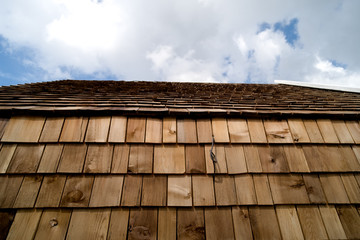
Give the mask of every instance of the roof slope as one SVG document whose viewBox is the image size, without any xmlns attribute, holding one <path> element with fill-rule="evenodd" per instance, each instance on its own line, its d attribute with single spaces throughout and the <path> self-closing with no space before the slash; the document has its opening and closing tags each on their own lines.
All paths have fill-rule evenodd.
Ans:
<svg viewBox="0 0 360 240">
<path fill-rule="evenodd" d="M 66 114 L 50 115 L 47 110 L 37 110 L 36 116 L 29 110 L 20 115 L 15 111 L 11 118 L 0 118 L 0 239 L 231 239 L 360 239 L 360 125 L 355 113 L 345 117 L 339 112 L 334 114 L 335 118 L 330 119 L 328 114 L 309 115 L 306 111 L 296 117 L 279 115 L 278 110 L 269 110 L 271 114 L 245 117 L 230 114 L 225 117 L 209 111 L 200 117 L 191 113 L 183 116 L 180 110 L 173 115 L 164 117 L 162 113 L 155 111 L 153 116 L 148 116 L 146 111 L 137 109 L 137 116 L 126 115 L 124 111 L 110 113 L 89 92 L 95 90 L 98 83 L 73 82 L 84 85 L 84 90 L 74 90 L 68 97 L 73 101 L 88 98 L 94 100 L 94 108 L 85 113 L 71 110 Z M 181 110 L 187 109 L 180 102 L 183 93 L 187 105 L 199 97 L 189 94 L 195 91 L 192 84 L 170 84 L 155 91 L 155 83 L 131 82 L 126 90 L 108 90 L 108 101 L 138 101 L 139 95 L 150 96 L 145 89 L 153 89 L 152 95 L 177 94 L 179 104 L 172 103 Z M 41 84 L 25 86 L 30 95 L 19 95 L 18 103 L 22 105 L 25 98 L 30 102 L 29 109 L 39 100 L 35 95 Z M 261 89 L 267 95 L 266 89 L 281 89 L 268 85 L 236 85 L 235 88 Z M 219 86 L 217 96 L 225 95 L 232 85 L 222 84 L 198 84 L 198 86 Z M 346 95 L 348 101 L 357 101 L 359 96 L 346 93 L 324 91 L 330 94 Z M 65 83 L 64 89 L 56 89 L 66 99 L 65 90 L 69 85 L 67 81 L 60 83 Z M 228 111 L 227 106 L 216 102 L 218 110 Z M 133 90 L 137 84 L 142 86 L 143 92 L 137 93 Z M 104 95 L 108 84 L 103 84 L 99 91 Z M 175 85 L 188 90 L 173 91 Z M 247 91 L 249 95 L 257 96 L 258 92 Z M 216 155 L 216 162 L 211 158 L 211 151 Z M 115 84 L 127 85 L 123 82 L 107 82 Z M 205 104 L 205 94 L 201 93 L 202 98 Z M 309 90 L 302 87 L 303 94 Z M 42 84 L 48 86 L 57 82 Z"/>
<path fill-rule="evenodd" d="M 81 111 L 102 110 L 130 113 L 138 113 L 142 114 L 156 112 L 156 114 L 190 114 L 230 114 L 236 116 L 243 114 L 251 115 L 264 114 L 323 114 L 358 115 L 360 110 L 360 94 L 302 87 L 297 86 L 266 84 L 231 84 L 197 83 L 148 82 L 138 81 L 133 82 L 125 81 L 84 81 L 65 80 L 58 81 L 19 85 L 0 88 L 0 110 L 17 111 L 25 114 L 32 111 L 65 112 L 75 110 Z"/>
</svg>

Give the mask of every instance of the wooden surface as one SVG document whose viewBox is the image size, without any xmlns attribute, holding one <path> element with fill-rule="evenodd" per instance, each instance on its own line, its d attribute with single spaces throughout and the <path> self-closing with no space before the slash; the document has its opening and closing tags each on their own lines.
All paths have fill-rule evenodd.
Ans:
<svg viewBox="0 0 360 240">
<path fill-rule="evenodd" d="M 43 177 L 44 176 L 39 176 L 35 175 L 33 176 L 29 175 L 31 176 L 25 176 L 22 183 L 13 206 L 15 208 L 30 208 L 34 207 L 35 201 L 37 197 Z"/>
<path fill-rule="evenodd" d="M 233 228 L 232 219 L 231 209 L 229 208 L 216 209 L 212 208 L 206 208 L 205 211 L 205 219 L 206 239 L 214 240 L 219 239 L 234 239 L 234 232 Z"/>
<path fill-rule="evenodd" d="M 129 173 L 152 173 L 153 165 L 153 146 L 151 145 L 131 145 L 130 150 L 128 170 Z"/>
<path fill-rule="evenodd" d="M 281 239 L 281 235 L 279 227 L 274 208 L 272 207 L 261 207 L 263 208 L 255 207 L 251 207 L 250 206 L 249 211 L 250 220 L 254 236 L 254 239 Z"/>
<path fill-rule="evenodd" d="M 168 179 L 168 201 L 167 205 L 170 206 L 192 206 L 192 197 L 191 182 L 191 178 L 192 177 L 184 175 L 186 176 L 169 176 Z"/>
<path fill-rule="evenodd" d="M 62 175 L 54 175 L 50 176 L 45 176 L 38 195 L 37 200 L 35 207 L 41 208 L 48 207 L 58 207 L 59 205 L 62 194 L 65 184 L 66 180 L 66 176 Z"/>
<path fill-rule="evenodd" d="M 54 117 L 52 118 L 47 118 L 43 128 L 42 131 L 39 141 L 40 142 L 58 142 L 60 135 L 64 122 L 64 118 L 62 117 Z"/>
<path fill-rule="evenodd" d="M 13 223 L 8 234 L 7 239 L 11 240 L 22 239 L 33 239 L 40 219 L 42 212 L 42 210 L 36 210 L 31 209 L 33 210 L 19 210 L 15 216 L 14 222 Z"/>
<path fill-rule="evenodd" d="M 61 173 L 64 172 L 69 172 L 73 173 L 82 172 L 86 154 L 87 149 L 87 145 L 83 145 L 67 144 L 64 147 L 62 155 L 59 164 L 58 169 L 57 171 Z"/>
<path fill-rule="evenodd" d="M 177 119 L 177 142 L 180 143 L 197 143 L 197 137 L 196 124 L 195 120 L 191 119 Z"/>
<path fill-rule="evenodd" d="M 90 207 L 102 207 L 119 206 L 122 192 L 123 182 L 123 175 L 104 176 L 100 175 L 95 177 L 89 204 Z"/>
<path fill-rule="evenodd" d="M 304 123 L 302 119 L 287 119 L 290 130 L 292 134 L 293 142 L 296 143 L 309 143 L 310 141 L 310 139 L 306 130 Z"/>
<path fill-rule="evenodd" d="M 292 137 L 286 120 L 276 120 L 268 119 L 270 120 L 265 120 L 264 123 L 265 130 L 267 137 L 269 143 L 292 143 Z"/>
<path fill-rule="evenodd" d="M 62 131 L 60 137 L 60 142 L 82 142 L 84 139 L 88 122 L 88 118 L 86 117 L 67 117 L 69 118 L 65 118 L 65 119 Z"/>
<path fill-rule="evenodd" d="M 253 179 L 251 175 L 245 174 L 247 175 L 243 174 L 242 175 L 238 175 L 234 177 L 236 189 L 237 199 L 238 204 L 243 205 L 256 205 L 257 203 L 256 194 Z"/>
<path fill-rule="evenodd" d="M 163 145 L 159 146 L 157 144 L 154 148 L 154 173 L 157 174 L 167 173 L 180 174 L 185 173 L 185 150 L 183 145 L 169 146 L 171 145 Z"/>
<path fill-rule="evenodd" d="M 126 239 L 127 235 L 128 227 L 129 213 L 129 209 L 125 208 L 119 208 L 115 209 L 112 209 L 111 214 L 109 227 L 108 234 L 108 238 L 109 240 L 120 239 Z"/>
<path fill-rule="evenodd" d="M 248 125 L 251 141 L 254 143 L 267 143 L 267 140 L 265 132 L 263 123 L 261 119 L 248 119 Z"/>
<path fill-rule="evenodd" d="M 51 173 L 56 172 L 59 162 L 63 149 L 63 145 L 55 144 L 47 144 L 42 155 L 40 163 L 37 172 L 40 173 Z"/>
<path fill-rule="evenodd" d="M 71 210 L 63 209 L 59 211 L 57 210 L 51 209 L 47 209 L 49 210 L 44 210 L 41 216 L 41 218 L 36 232 L 35 239 L 53 239 L 57 240 L 65 239 L 72 211 Z"/>
<path fill-rule="evenodd" d="M 205 155 L 204 147 L 199 145 L 189 145 L 185 147 L 186 171 L 186 173 L 204 173 L 206 172 Z"/>
<path fill-rule="evenodd" d="M 129 142 L 139 143 L 144 142 L 145 135 L 146 119 L 147 118 L 129 118 L 127 124 L 127 128 L 126 141 Z"/>
<path fill-rule="evenodd" d="M 151 175 L 153 176 L 145 176 L 143 177 L 142 188 L 141 205 L 144 206 L 166 206 L 167 190 L 167 180 L 166 176 L 158 176 Z"/>
<path fill-rule="evenodd" d="M 212 129 L 215 142 L 220 143 L 227 143 L 230 141 L 228 128 L 227 125 L 227 120 L 223 118 L 213 118 L 212 121 Z"/>
<path fill-rule="evenodd" d="M 177 127 L 176 118 L 164 118 L 163 121 L 163 142 L 166 143 L 176 143 L 177 139 Z"/>
<path fill-rule="evenodd" d="M 3 208 L 10 208 L 12 207 L 22 183 L 24 177 L 22 176 L 11 176 L 5 175 L 7 176 L 0 176 L 0 207 Z"/>
<path fill-rule="evenodd" d="M 235 145 L 225 146 L 225 153 L 227 165 L 228 172 L 229 174 L 233 174 L 246 173 L 247 171 L 247 167 L 243 147 L 238 145 L 234 146 Z"/>
<path fill-rule="evenodd" d="M 128 232 L 128 238 L 129 240 L 136 239 L 143 239 L 156 240 L 157 238 L 157 222 L 158 224 L 157 215 L 157 210 L 155 209 L 135 209 L 130 211 L 129 225 Z"/>
<path fill-rule="evenodd" d="M 110 217 L 110 209 L 75 209 L 72 214 L 67 234 L 66 239 L 105 239 L 107 235 L 108 228 Z"/>
<path fill-rule="evenodd" d="M 66 181 L 61 200 L 60 205 L 60 207 L 87 207 L 89 203 L 91 191 L 93 186 L 94 178 L 93 176 L 69 176 Z"/>
<path fill-rule="evenodd" d="M 38 141 L 45 122 L 45 117 L 24 117 L 20 116 L 18 117 L 12 117 L 7 124 L 4 131 L 1 141 L 6 142 L 15 142 L 19 141 L 24 142 L 36 142 Z"/>
<path fill-rule="evenodd" d="M 214 190 L 213 177 L 209 176 L 198 175 L 194 175 L 192 176 L 192 180 L 193 198 L 194 206 L 214 206 L 215 204 L 215 197 Z"/>
<path fill-rule="evenodd" d="M 0 151 L 0 173 L 5 173 L 10 163 L 17 146 L 16 144 L 9 144 L 3 146 Z"/>
<path fill-rule="evenodd" d="M 225 150 L 224 145 L 222 145 L 218 144 L 214 146 L 213 151 L 216 157 L 215 170 L 214 172 L 214 167 L 213 161 L 210 156 L 211 145 L 205 145 L 205 157 L 206 167 L 206 171 L 208 174 L 217 173 L 217 174 L 222 173 L 227 173 L 227 165 L 226 161 Z"/>
<path fill-rule="evenodd" d="M 125 142 L 127 120 L 127 119 L 128 118 L 121 116 L 113 116 L 111 117 L 111 121 L 108 139 L 109 142 L 113 142 L 120 143 Z"/>
<path fill-rule="evenodd" d="M 234 178 L 230 176 L 224 176 L 220 175 L 215 178 L 215 189 L 216 203 L 218 206 L 235 205 L 237 204 L 237 199 Z"/>
<path fill-rule="evenodd" d="M 158 231 L 157 229 L 158 235 L 158 240 L 176 239 L 176 230 L 177 226 L 176 225 L 177 221 L 176 210 L 175 208 L 160 208 L 158 214 Z"/>
<path fill-rule="evenodd" d="M 230 139 L 232 143 L 245 143 L 250 142 L 250 136 L 248 128 L 246 119 L 228 119 L 228 127 Z"/>
<path fill-rule="evenodd" d="M 245 207 L 233 207 L 232 210 L 233 221 L 235 238 L 236 240 L 245 239 L 252 239 L 253 237 L 249 215 L 248 209 Z"/>
<path fill-rule="evenodd" d="M 288 164 L 286 160 L 285 154 L 282 146 L 278 146 L 273 145 L 275 146 L 259 146 L 258 149 L 260 159 L 262 167 L 263 172 L 289 172 L 289 169 Z"/>
<path fill-rule="evenodd" d="M 326 239 L 328 238 L 326 230 L 321 217 L 319 209 L 315 207 L 307 206 L 301 205 L 303 206 L 297 206 L 297 211 L 305 239 Z"/>
<path fill-rule="evenodd" d="M 177 239 L 181 240 L 192 239 L 205 239 L 205 233 L 204 214 L 204 210 L 202 209 L 186 208 L 180 208 L 177 212 Z"/>
<path fill-rule="evenodd" d="M 85 140 L 87 142 L 107 142 L 108 135 L 111 117 L 90 117 L 87 129 Z"/>
<path fill-rule="evenodd" d="M 128 175 L 124 178 L 124 186 L 122 191 L 124 196 L 121 199 L 121 205 L 124 206 L 139 206 L 140 204 L 142 181 L 142 176 L 138 176 Z"/>
<path fill-rule="evenodd" d="M 279 223 L 280 228 L 283 239 L 304 239 L 304 238 L 299 220 L 297 214 L 296 208 L 294 207 L 282 206 L 276 206 L 276 212 Z"/>
<path fill-rule="evenodd" d="M 127 173 L 128 169 L 128 163 L 130 147 L 129 145 L 115 145 L 114 148 L 113 157 L 112 162 L 111 173 Z"/>
<path fill-rule="evenodd" d="M 89 173 L 108 173 L 110 172 L 112 156 L 113 156 L 113 146 L 111 145 L 95 144 L 89 146 L 87 152 L 84 168 L 84 172 Z"/>
<path fill-rule="evenodd" d="M 146 133 L 145 142 L 148 143 L 162 143 L 162 119 L 158 118 L 147 118 L 146 127 Z"/>
<path fill-rule="evenodd" d="M 13 172 L 22 173 L 34 173 L 36 172 L 44 149 L 44 145 L 34 145 L 30 144 L 32 145 L 18 145 L 13 156 L 12 160 L 9 165 L 7 172 L 10 173 L 15 173 Z"/>
<path fill-rule="evenodd" d="M 198 141 L 200 143 L 211 143 L 212 141 L 212 135 L 213 135 L 212 131 L 211 120 L 209 119 L 197 119 L 196 122 L 197 129 Z"/>
</svg>

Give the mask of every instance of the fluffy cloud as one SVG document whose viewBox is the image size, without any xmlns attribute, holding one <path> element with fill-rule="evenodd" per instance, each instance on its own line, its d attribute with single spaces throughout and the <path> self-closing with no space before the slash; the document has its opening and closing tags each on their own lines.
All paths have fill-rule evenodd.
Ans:
<svg viewBox="0 0 360 240">
<path fill-rule="evenodd" d="M 5 0 L 0 10 L 0 30 L 1 54 L 6 57 L 16 57 L 18 63 L 33 71 L 12 76 L 10 70 L 0 66 L 0 78 L 12 81 L 28 81 L 51 80 L 66 78 L 104 78 L 138 80 L 192 81 L 205 82 L 256 82 L 271 83 L 275 79 L 282 79 L 346 85 L 360 85 L 360 79 L 360 34 L 358 29 L 360 1 L 354 0 L 328 0 L 292 2 L 291 1 L 199 0 L 168 1 L 162 0 L 145 1 L 141 0 L 126 1 L 104 0 L 53 0 L 45 1 Z M 23 49 L 28 49 L 28 54 L 22 54 Z"/>
</svg>

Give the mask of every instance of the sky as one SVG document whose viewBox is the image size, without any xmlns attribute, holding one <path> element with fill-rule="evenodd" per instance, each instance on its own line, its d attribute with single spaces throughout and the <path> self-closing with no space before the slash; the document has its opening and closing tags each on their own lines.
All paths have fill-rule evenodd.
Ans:
<svg viewBox="0 0 360 240">
<path fill-rule="evenodd" d="M 277 79 L 356 87 L 360 84 L 360 0 L 303 0 L 299 1 L 279 0 L 181 0 L 177 1 L 161 0 L 35 0 L 0 0 L 0 85 L 9 85 L 66 79 L 107 80 L 136 80 L 192 82 L 251 83 L 273 83 Z"/>
</svg>

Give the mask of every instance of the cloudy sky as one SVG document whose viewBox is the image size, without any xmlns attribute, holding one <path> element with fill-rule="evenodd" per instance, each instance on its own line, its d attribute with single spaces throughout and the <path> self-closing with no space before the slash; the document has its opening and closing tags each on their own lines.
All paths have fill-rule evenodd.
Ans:
<svg viewBox="0 0 360 240">
<path fill-rule="evenodd" d="M 1 0 L 0 19 L 0 85 L 5 85 L 63 79 L 92 79 L 221 82 L 272 83 L 277 79 L 312 82 L 356 87 L 360 86 L 360 0 L 303 0 L 299 1 L 279 0 L 172 0 L 126 0 Z"/>
</svg>

